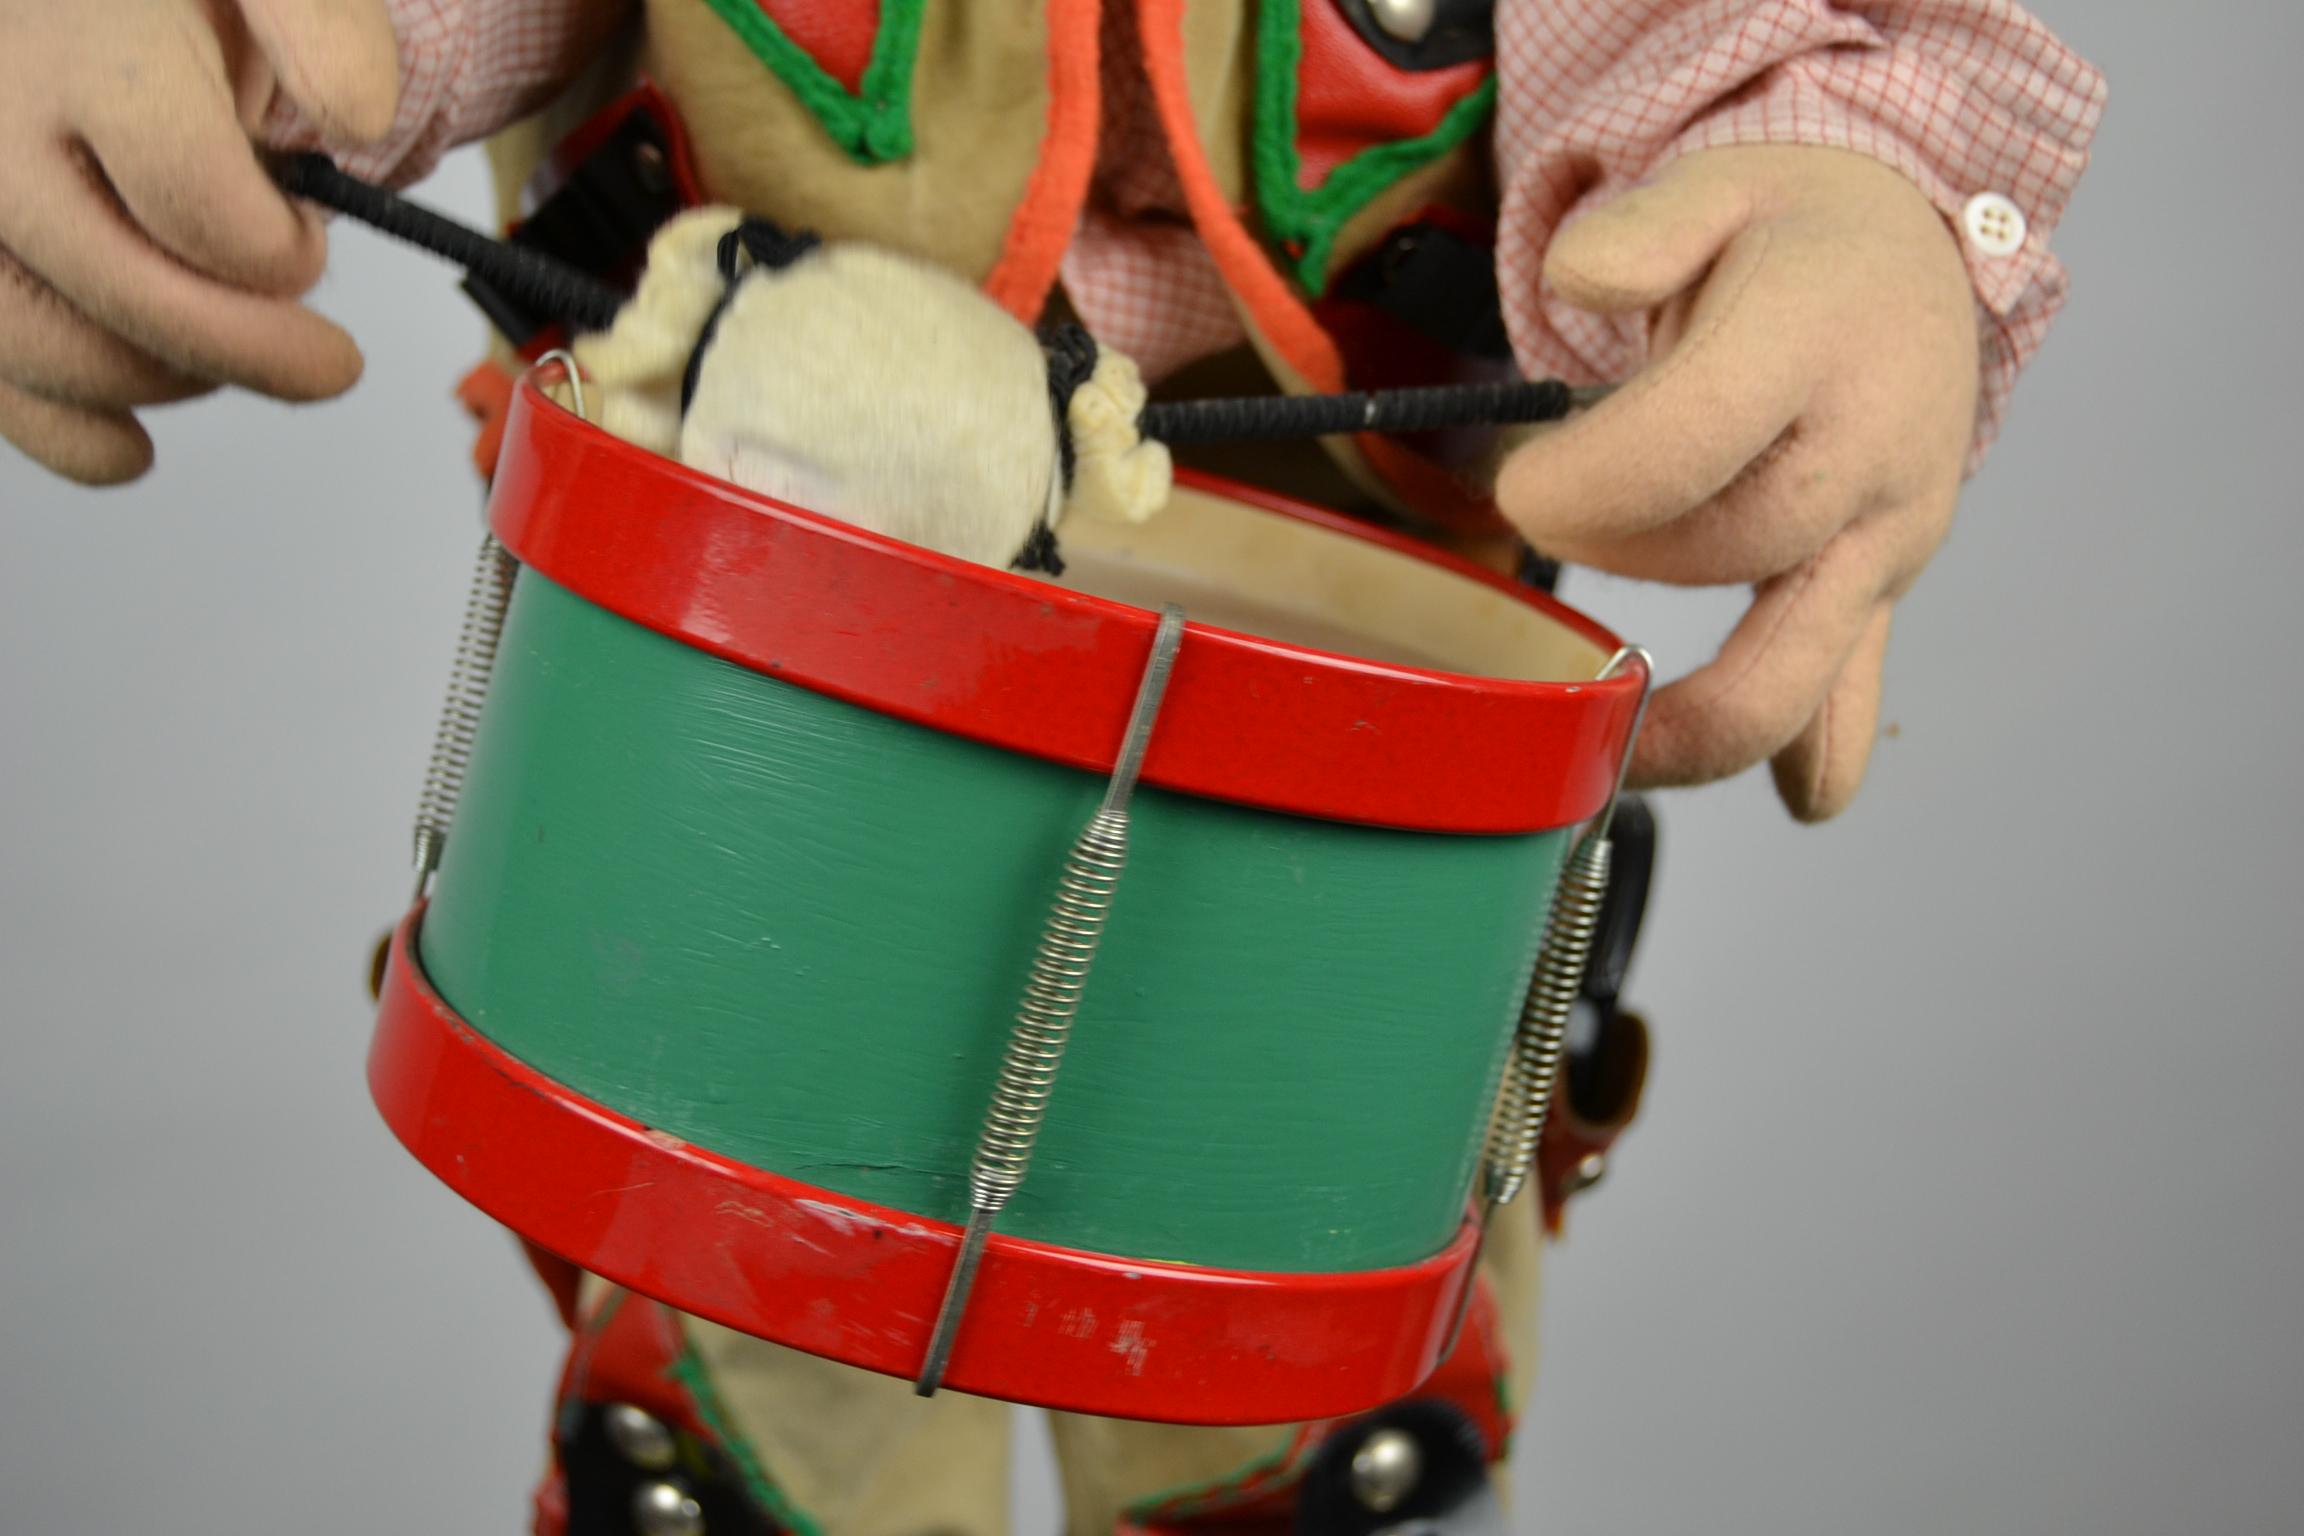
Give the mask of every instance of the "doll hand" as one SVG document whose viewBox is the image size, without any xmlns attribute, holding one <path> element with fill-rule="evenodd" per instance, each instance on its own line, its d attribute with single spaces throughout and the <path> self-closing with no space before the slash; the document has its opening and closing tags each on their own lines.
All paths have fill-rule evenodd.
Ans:
<svg viewBox="0 0 2304 1536">
<path fill-rule="evenodd" d="M 1824 148 L 1765 146 L 1700 150 L 1672 164 L 1659 178 L 1569 226 L 1552 242 L 1544 276 L 1567 303 L 1604 314 L 1653 313 L 1653 363 L 1594 410 L 1524 444 L 1502 466 L 1498 505 L 1543 553 L 1626 575 L 1688 585 L 1755 583 L 1755 600 L 1714 660 L 1657 693 L 1633 765 L 1635 783 L 1670 784 L 1715 780 L 1771 757 L 1778 793 L 1796 818 L 1821 821 L 1846 806 L 1861 782 L 1875 732 L 1890 611 L 1946 535 L 1974 428 L 1979 363 L 1974 303 L 1961 254 L 1944 219 L 1901 173 L 1861 155 Z"/>
<path fill-rule="evenodd" d="M 317 280 L 326 255 L 322 224 L 275 189 L 249 137 L 279 93 L 299 106 L 334 139 L 377 138 L 391 126 L 398 91 L 397 44 L 382 0 L 0 0 L 0 434 L 50 469 L 88 483 L 132 480 L 151 464 L 152 444 L 130 409 L 189 397 L 228 382 L 291 400 L 334 396 L 357 380 L 362 361 L 349 336 L 294 301 Z"/>
</svg>

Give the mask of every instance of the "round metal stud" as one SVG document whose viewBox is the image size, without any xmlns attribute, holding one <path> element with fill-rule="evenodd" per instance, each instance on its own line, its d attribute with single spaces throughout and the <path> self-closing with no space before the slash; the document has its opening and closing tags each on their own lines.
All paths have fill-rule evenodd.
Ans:
<svg viewBox="0 0 2304 1536">
<path fill-rule="evenodd" d="M 1605 1155 L 1597 1150 L 1585 1154 L 1577 1163 L 1570 1184 L 1570 1193 L 1580 1193 L 1599 1184 L 1606 1176 L 1607 1166 Z"/>
<path fill-rule="evenodd" d="M 1423 1453 L 1414 1435 L 1395 1428 L 1384 1428 L 1369 1436 L 1354 1454 L 1350 1468 L 1350 1486 L 1354 1495 L 1367 1510 L 1381 1514 L 1397 1508 L 1415 1489 L 1423 1471 Z"/>
<path fill-rule="evenodd" d="M 636 178 L 644 191 L 653 195 L 661 195 L 671 189 L 672 181 L 663 150 L 653 143 L 641 143 L 634 151 L 633 166 Z"/>
<path fill-rule="evenodd" d="M 671 1470 L 677 1460 L 677 1445 L 672 1430 L 647 1412 L 628 1404 L 613 1404 L 604 1411 L 604 1420 L 609 1439 L 621 1456 L 633 1465 L 647 1471 L 660 1472 Z"/>
<path fill-rule="evenodd" d="M 700 1504 L 680 1485 L 670 1482 L 650 1482 L 636 1490 L 633 1503 L 633 1522 L 640 1536 L 703 1536 L 705 1524 Z"/>
<path fill-rule="evenodd" d="M 1422 41 L 1431 30 L 1435 20 L 1437 0 L 1368 0 L 1369 11 L 1378 26 L 1390 36 L 1411 44 Z"/>
</svg>

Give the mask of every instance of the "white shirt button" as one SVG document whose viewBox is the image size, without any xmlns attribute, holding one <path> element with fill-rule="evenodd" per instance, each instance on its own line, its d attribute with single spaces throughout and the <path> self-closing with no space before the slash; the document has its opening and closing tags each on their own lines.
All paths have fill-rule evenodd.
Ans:
<svg viewBox="0 0 2304 1536">
<path fill-rule="evenodd" d="M 2029 230 L 2025 216 L 2012 200 L 1998 192 L 1985 192 L 1970 198 L 1962 209 L 1962 223 L 1970 243 L 1981 253 L 1990 257 L 2005 257 L 2017 253 L 2024 245 Z"/>
</svg>

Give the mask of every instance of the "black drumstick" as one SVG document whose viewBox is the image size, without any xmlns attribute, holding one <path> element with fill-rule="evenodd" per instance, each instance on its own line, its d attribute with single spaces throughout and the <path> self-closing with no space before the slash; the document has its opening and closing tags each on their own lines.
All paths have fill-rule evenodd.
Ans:
<svg viewBox="0 0 2304 1536">
<path fill-rule="evenodd" d="M 626 297 L 611 285 L 547 255 L 498 240 L 387 189 L 345 173 L 326 154 L 310 153 L 284 157 L 275 164 L 274 176 L 284 191 L 355 219 L 387 235 L 445 259 L 538 312 L 586 330 L 606 330 Z"/>
<path fill-rule="evenodd" d="M 1420 387 L 1336 394 L 1246 396 L 1151 403 L 1138 418 L 1143 435 L 1173 444 L 1286 439 L 1365 432 L 1405 432 L 1550 421 L 1566 415 L 1575 400 L 1570 387 L 1557 379 Z M 284 191 L 338 212 L 446 260 L 540 313 L 557 317 L 581 330 L 607 329 L 625 298 L 616 288 L 550 256 L 493 238 L 386 189 L 343 172 L 327 155 L 313 153 L 284 157 L 274 167 Z"/>
<path fill-rule="evenodd" d="M 1269 395 L 1152 402 L 1142 411 L 1138 422 L 1145 436 L 1175 445 L 1224 441 L 1270 440 L 1365 432 L 1417 432 L 1445 428 L 1553 421 L 1566 415 L 1574 399 L 1570 387 L 1558 379 L 1415 387 L 1335 394 Z"/>
</svg>

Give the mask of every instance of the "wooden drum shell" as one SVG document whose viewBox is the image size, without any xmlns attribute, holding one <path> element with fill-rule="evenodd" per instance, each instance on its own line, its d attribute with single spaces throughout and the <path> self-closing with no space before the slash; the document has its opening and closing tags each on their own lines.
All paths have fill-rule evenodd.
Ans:
<svg viewBox="0 0 2304 1536">
<path fill-rule="evenodd" d="M 428 910 L 410 917 L 395 955 L 371 1076 L 389 1121 L 427 1164 L 498 1219 L 597 1273 L 744 1330 L 881 1371 L 914 1372 L 965 1209 L 968 1158 L 1060 860 L 1099 796 L 1153 626 L 1144 609 L 931 555 L 712 482 L 595 432 L 524 385 L 490 517 L 523 566 L 467 786 Z M 1188 631 L 1136 803 L 1132 853 L 1028 1182 L 1002 1217 L 946 1380 L 953 1388 L 1093 1413 L 1204 1422 L 1278 1421 L 1356 1411 L 1412 1388 L 1431 1365 L 1471 1259 L 1464 1209 L 1481 1133 L 1569 828 L 1600 806 L 1629 725 L 1636 683 L 1502 681 L 1325 653 L 1198 625 Z M 1614 639 L 1549 601 L 1321 514 L 1199 484 L 1205 518 L 1287 519 L 1286 537 L 1355 541 L 1541 615 L 1598 664 Z"/>
</svg>

